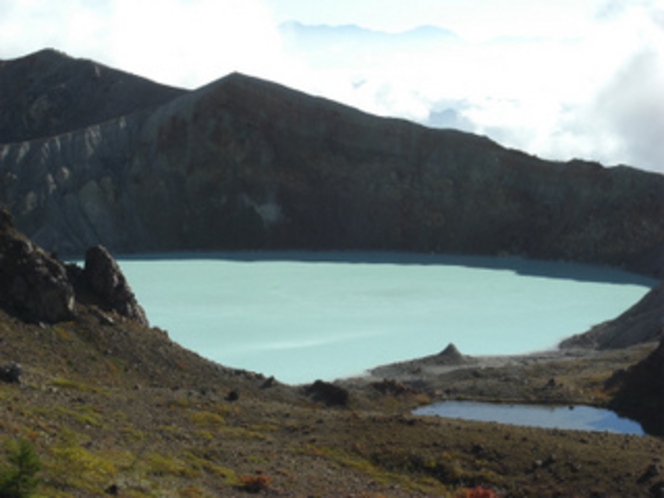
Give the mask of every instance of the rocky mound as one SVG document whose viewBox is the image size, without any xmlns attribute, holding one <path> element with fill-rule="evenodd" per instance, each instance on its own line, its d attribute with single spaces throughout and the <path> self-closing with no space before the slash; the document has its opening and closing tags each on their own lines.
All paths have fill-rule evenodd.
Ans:
<svg viewBox="0 0 664 498">
<path fill-rule="evenodd" d="M 559 345 L 563 348 L 590 348 L 603 349 L 620 348 L 643 342 L 654 342 L 664 336 L 664 281 L 647 293 L 640 301 L 616 318 L 593 327 L 590 331 L 568 338 Z"/>
<path fill-rule="evenodd" d="M 7 311 L 29 321 L 55 323 L 73 318 L 76 311 L 76 301 L 86 304 L 92 304 L 147 326 L 145 313 L 137 302 L 119 267 L 103 247 L 91 248 L 88 252 L 84 269 L 71 265 L 65 265 L 52 255 L 48 254 L 15 229 L 9 212 L 3 208 L 0 212 L 0 305 Z"/>
<path fill-rule="evenodd" d="M 112 252 L 253 249 L 345 249 L 516 255 L 609 264 L 652 274 L 664 275 L 664 176 L 624 167 L 607 168 L 583 161 L 549 162 L 501 146 L 485 138 L 452 130 L 433 130 L 400 120 L 386 119 L 250 77 L 234 74 L 142 113 L 127 115 L 64 135 L 3 146 L 0 156 L 0 200 L 10 207 L 20 228 L 44 248 L 79 255 L 90 246 L 102 244 Z M 39 81 L 46 73 L 35 66 L 29 77 Z M 83 95 L 94 80 L 80 83 Z M 14 141 L 16 137 L 4 134 L 0 143 Z M 4 116 L 7 102 L 1 103 L 0 114 Z"/>
<path fill-rule="evenodd" d="M 467 358 L 463 355 L 460 352 L 454 344 L 450 343 L 444 350 L 434 357 L 437 364 L 448 365 L 461 365 L 467 362 Z"/>
</svg>

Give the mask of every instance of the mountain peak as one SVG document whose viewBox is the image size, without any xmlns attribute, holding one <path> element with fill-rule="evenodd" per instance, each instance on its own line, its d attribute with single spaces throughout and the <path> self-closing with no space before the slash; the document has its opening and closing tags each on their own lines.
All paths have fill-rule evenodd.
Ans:
<svg viewBox="0 0 664 498">
<path fill-rule="evenodd" d="M 47 48 L 0 64 L 0 117 L 0 143 L 16 142 L 57 135 L 132 113 L 145 108 L 160 104 L 183 93 L 185 91 L 159 84 L 138 76 L 111 68 L 90 60 L 74 58 L 58 50 Z"/>
</svg>

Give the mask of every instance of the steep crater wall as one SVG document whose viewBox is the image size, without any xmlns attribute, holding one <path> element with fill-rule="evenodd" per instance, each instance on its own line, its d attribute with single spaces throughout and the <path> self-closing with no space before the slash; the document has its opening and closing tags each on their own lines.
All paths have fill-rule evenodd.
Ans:
<svg viewBox="0 0 664 498">
<path fill-rule="evenodd" d="M 114 252 L 249 249 L 349 249 L 513 255 L 614 265 L 657 276 L 664 276 L 664 176 L 622 166 L 612 168 L 581 161 L 562 163 L 546 161 L 504 148 L 487 139 L 452 130 L 433 130 L 400 120 L 381 118 L 236 73 L 200 89 L 172 99 L 158 107 L 52 137 L 0 146 L 0 201 L 10 206 L 19 227 L 42 246 L 68 254 L 78 254 L 91 245 L 102 244 Z"/>
</svg>

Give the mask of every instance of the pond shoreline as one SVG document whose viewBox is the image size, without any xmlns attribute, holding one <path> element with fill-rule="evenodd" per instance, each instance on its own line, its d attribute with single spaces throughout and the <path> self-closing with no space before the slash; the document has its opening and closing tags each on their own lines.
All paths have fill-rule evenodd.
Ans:
<svg viewBox="0 0 664 498">
<path fill-rule="evenodd" d="M 430 416 L 488 422 L 495 422 L 503 424 L 551 429 L 590 431 L 597 432 L 608 432 L 641 436 L 646 435 L 641 424 L 627 417 L 621 417 L 615 411 L 604 408 L 590 407 L 586 405 L 550 405 L 499 403 L 489 403 L 473 401 L 442 401 L 420 407 L 411 412 L 415 415 Z"/>
</svg>

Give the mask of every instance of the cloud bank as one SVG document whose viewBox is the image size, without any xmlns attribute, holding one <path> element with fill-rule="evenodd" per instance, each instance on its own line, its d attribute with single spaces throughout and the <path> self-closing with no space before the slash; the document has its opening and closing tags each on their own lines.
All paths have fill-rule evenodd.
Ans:
<svg viewBox="0 0 664 498">
<path fill-rule="evenodd" d="M 0 59 L 17 57 L 48 46 L 174 85 L 193 89 L 233 71 L 241 71 L 339 101 L 379 115 L 404 117 L 430 126 L 453 127 L 488 136 L 503 144 L 548 158 L 564 160 L 576 157 L 611 165 L 621 163 L 664 173 L 664 31 L 664 6 L 657 0 L 635 0 L 631 2 L 595 0 L 548 3 L 498 0 L 489 4 L 475 0 L 411 0 L 405 13 L 401 2 L 366 0 L 358 3 L 341 0 L 313 8 L 307 0 L 112 0 L 101 2 L 86 0 L 3 0 L 0 4 Z"/>
</svg>

